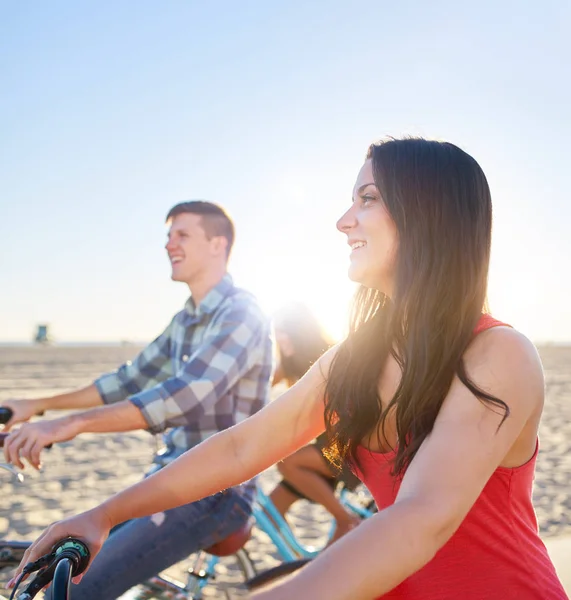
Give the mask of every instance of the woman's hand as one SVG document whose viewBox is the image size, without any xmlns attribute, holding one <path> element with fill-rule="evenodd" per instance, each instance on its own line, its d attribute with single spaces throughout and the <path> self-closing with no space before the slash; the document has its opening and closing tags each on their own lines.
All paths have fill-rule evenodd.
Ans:
<svg viewBox="0 0 571 600">
<path fill-rule="evenodd" d="M 77 538 L 86 544 L 90 552 L 90 561 L 86 571 L 73 579 L 74 583 L 79 583 L 84 574 L 88 569 L 93 559 L 100 550 L 110 531 L 110 522 L 103 509 L 98 506 L 91 510 L 55 523 L 48 527 L 26 551 L 18 567 L 14 576 L 8 584 L 9 589 L 13 586 L 26 564 L 34 562 L 43 556 L 50 553 L 55 545 L 64 538 L 71 537 Z"/>
</svg>

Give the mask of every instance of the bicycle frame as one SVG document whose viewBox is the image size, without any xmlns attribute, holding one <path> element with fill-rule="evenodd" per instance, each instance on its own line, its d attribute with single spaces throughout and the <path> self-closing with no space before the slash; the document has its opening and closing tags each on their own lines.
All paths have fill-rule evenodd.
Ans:
<svg viewBox="0 0 571 600">
<path fill-rule="evenodd" d="M 185 584 L 169 577 L 162 575 L 157 576 L 148 581 L 143 584 L 144 586 L 158 591 L 174 593 L 173 600 L 180 600 L 197 599 L 202 598 L 202 591 L 207 585 L 210 579 L 214 578 L 216 566 L 221 559 L 216 556 L 210 555 L 205 552 L 200 552 L 197 557 L 192 567 L 187 570 L 187 582 Z"/>
<path fill-rule="evenodd" d="M 311 561 L 317 551 L 311 548 L 307 548 L 298 542 L 287 524 L 272 504 L 268 496 L 262 495 L 260 505 L 275 521 L 270 520 L 266 514 L 261 514 L 261 519 L 266 524 L 271 526 L 270 531 L 266 531 L 275 543 L 279 540 L 271 532 L 284 536 L 294 546 L 292 550 L 281 544 L 279 546 L 289 554 L 293 551 L 301 550 L 306 552 L 305 556 L 288 560 L 276 566 L 261 572 L 246 582 L 246 588 L 251 591 L 267 585 L 277 580 L 290 575 Z M 362 491 L 357 491 L 356 495 L 365 501 L 366 505 L 353 501 L 351 496 L 353 492 L 342 486 L 340 493 L 340 501 L 347 508 L 364 519 L 373 515 L 376 511 L 376 506 L 373 499 Z M 331 541 L 331 531 L 329 539 Z"/>
<path fill-rule="evenodd" d="M 252 515 L 258 528 L 268 535 L 278 552 L 282 561 L 287 562 L 294 561 L 300 558 L 314 558 L 324 547 L 317 548 L 303 545 L 295 536 L 289 525 L 278 511 L 269 497 L 258 486 L 256 499 L 252 508 Z M 175 600 L 182 600 L 190 598 L 201 598 L 202 590 L 214 576 L 216 566 L 221 558 L 203 552 L 198 555 L 196 562 L 187 572 L 187 584 L 162 576 L 156 577 L 144 584 L 150 588 L 159 591 L 169 591 L 175 594 Z M 362 518 L 372 517 L 373 511 L 352 500 L 351 493 L 343 486 L 340 491 L 340 500 L 344 506 Z M 331 539 L 334 532 L 334 523 L 328 533 L 327 542 Z"/>
<path fill-rule="evenodd" d="M 291 528 L 275 507 L 271 500 L 262 490 L 258 488 L 257 500 L 253 507 L 253 515 L 259 528 L 267 534 L 280 553 L 281 557 L 284 561 L 296 560 L 300 558 L 314 558 L 323 549 L 304 545 L 296 538 Z M 340 501 L 347 508 L 362 518 L 369 518 L 374 512 L 365 507 L 351 501 L 348 490 L 343 487 L 340 493 Z M 327 542 L 331 540 L 335 530 L 333 522 L 328 533 Z"/>
<path fill-rule="evenodd" d="M 343 487 L 340 492 L 340 497 L 341 503 L 347 507 L 353 512 L 364 519 L 368 518 L 375 514 L 375 510 L 354 502 L 350 499 L 350 494 L 355 492 L 350 492 L 347 488 Z M 368 502 L 373 505 L 374 505 L 373 499 L 369 495 Z M 357 492 L 358 495 L 363 495 L 363 492 Z"/>
<path fill-rule="evenodd" d="M 319 553 L 320 549 L 303 545 L 295 536 L 289 525 L 277 510 L 271 500 L 262 490 L 258 489 L 257 500 L 254 504 L 253 509 L 253 515 L 259 528 L 268 535 L 280 554 L 282 559 L 285 561 L 295 560 L 301 557 L 307 558 L 311 558 L 315 556 Z M 328 533 L 328 539 L 331 539 L 332 531 Z"/>
</svg>

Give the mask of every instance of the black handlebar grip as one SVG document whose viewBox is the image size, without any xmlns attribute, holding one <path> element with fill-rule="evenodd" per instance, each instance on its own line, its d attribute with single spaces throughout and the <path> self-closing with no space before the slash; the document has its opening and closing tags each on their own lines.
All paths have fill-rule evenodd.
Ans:
<svg viewBox="0 0 571 600">
<path fill-rule="evenodd" d="M 66 538 L 55 545 L 52 551 L 57 561 L 61 560 L 63 558 L 69 558 L 73 564 L 72 576 L 76 576 L 82 573 L 88 566 L 90 558 L 90 553 L 88 548 L 85 543 L 75 538 Z"/>
<path fill-rule="evenodd" d="M 0 407 L 0 424 L 6 424 L 12 418 L 13 414 L 12 408 L 4 407 Z M 4 438 L 9 434 L 5 433 L 1 434 L 0 441 L 0 447 L 2 447 Z M 52 448 L 52 444 L 46 446 L 47 450 Z M 38 413 L 38 415 L 43 415 L 43 413 Z"/>
<path fill-rule="evenodd" d="M 5 424 L 12 418 L 13 414 L 13 410 L 7 407 L 1 407 L 0 405 L 0 424 Z"/>
</svg>

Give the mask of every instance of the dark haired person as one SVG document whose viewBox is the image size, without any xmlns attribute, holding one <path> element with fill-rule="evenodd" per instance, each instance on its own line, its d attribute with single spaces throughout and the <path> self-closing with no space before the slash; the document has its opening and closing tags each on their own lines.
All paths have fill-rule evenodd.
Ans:
<svg viewBox="0 0 571 600">
<path fill-rule="evenodd" d="M 322 449 L 326 444 L 326 434 L 321 434 L 314 442 L 298 450 L 278 463 L 277 468 L 283 478 L 270 494 L 270 499 L 284 518 L 293 503 L 300 499 L 308 499 L 321 505 L 335 518 L 335 531 L 331 541 L 335 541 L 358 524 L 360 519 L 346 510 L 334 493 L 337 483 L 341 481 L 352 490 L 360 482 L 345 464 L 342 469 L 337 469 L 324 457 Z M 292 303 L 278 311 L 274 317 L 274 327 L 278 356 L 277 366 L 274 376 L 273 385 L 284 382 L 289 386 L 294 385 L 333 343 L 324 332 L 317 319 L 304 303 Z"/>
<path fill-rule="evenodd" d="M 342 343 L 328 351 L 295 385 L 253 417 L 205 441 L 156 475 L 118 494 L 92 510 L 51 526 L 25 555 L 22 565 L 48 551 L 54 542 L 69 534 L 82 537 L 96 553 L 113 525 L 206 496 L 247 479 L 300 448 L 327 430 L 329 455 L 334 462 L 348 458 L 377 501 L 379 512 L 348 533 L 290 579 L 255 596 L 257 600 L 369 600 L 382 598 L 404 600 L 562 600 L 567 598 L 538 533 L 531 495 L 538 444 L 538 428 L 544 403 L 544 382 L 541 364 L 534 345 L 523 335 L 485 313 L 492 219 L 491 198 L 485 175 L 472 157 L 451 143 L 402 138 L 372 145 L 356 180 L 351 206 L 336 224 L 351 248 L 349 276 L 360 284 L 351 331 Z"/>
<path fill-rule="evenodd" d="M 155 433 L 166 431 L 164 438 L 166 450 L 155 457 L 156 468 L 169 463 L 190 448 L 259 411 L 268 400 L 273 357 L 270 323 L 251 294 L 236 287 L 227 271 L 227 264 L 234 240 L 234 225 L 223 209 L 209 202 L 193 201 L 178 204 L 166 215 L 169 229 L 166 247 L 172 270 L 172 280 L 188 284 L 191 294 L 183 310 L 176 314 L 164 332 L 146 347 L 134 360 L 103 376 L 86 388 L 49 398 L 4 402 L 15 411 L 10 426 L 42 411 L 58 409 L 83 409 L 77 413 L 32 424 L 25 423 L 8 436 L 4 448 L 6 459 L 22 468 L 24 458 L 38 468 L 41 450 L 48 444 L 71 439 L 84 432 L 99 433 L 145 429 Z M 133 520 L 114 531 L 84 581 L 72 592 L 75 599 L 113 600 L 131 587 L 183 559 L 194 551 L 212 546 L 242 527 L 248 519 L 256 485 L 251 481 L 239 486 L 230 487 L 213 496 L 144 518 Z M 205 463 L 202 468 L 209 470 L 212 466 Z M 144 302 L 152 299 L 136 298 Z"/>
</svg>

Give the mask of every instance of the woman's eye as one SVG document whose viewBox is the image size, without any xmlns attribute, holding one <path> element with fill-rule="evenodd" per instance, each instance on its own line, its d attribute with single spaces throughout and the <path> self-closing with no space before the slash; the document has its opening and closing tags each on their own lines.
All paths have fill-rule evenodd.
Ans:
<svg viewBox="0 0 571 600">
<path fill-rule="evenodd" d="M 365 205 L 375 201 L 376 199 L 374 196 L 370 195 L 366 195 L 362 196 L 362 201 Z"/>
</svg>

